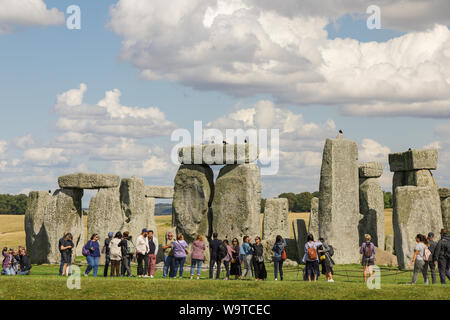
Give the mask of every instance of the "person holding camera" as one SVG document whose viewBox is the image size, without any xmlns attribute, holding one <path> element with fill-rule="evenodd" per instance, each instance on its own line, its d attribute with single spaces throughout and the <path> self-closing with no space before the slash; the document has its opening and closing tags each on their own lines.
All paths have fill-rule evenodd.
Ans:
<svg viewBox="0 0 450 320">
<path fill-rule="evenodd" d="M 64 238 L 64 240 L 61 245 L 60 249 L 63 262 L 63 264 L 64 262 L 62 275 L 69 276 L 69 270 L 72 260 L 72 255 L 74 244 L 72 240 L 73 238 L 71 233 L 67 233 Z"/>
</svg>

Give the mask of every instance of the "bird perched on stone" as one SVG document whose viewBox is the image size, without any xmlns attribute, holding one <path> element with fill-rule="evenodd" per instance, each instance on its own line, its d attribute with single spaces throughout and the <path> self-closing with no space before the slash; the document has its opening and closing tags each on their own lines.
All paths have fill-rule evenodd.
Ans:
<svg viewBox="0 0 450 320">
<path fill-rule="evenodd" d="M 343 131 L 341 130 L 338 131 L 340 132 L 338 133 L 343 134 Z"/>
<path fill-rule="evenodd" d="M 342 130 L 339 130 L 338 134 L 336 138 L 338 139 L 342 139 L 343 138 L 343 134 Z"/>
<path fill-rule="evenodd" d="M 223 141 L 223 144 L 226 145 L 228 143 L 225 141 Z"/>
</svg>

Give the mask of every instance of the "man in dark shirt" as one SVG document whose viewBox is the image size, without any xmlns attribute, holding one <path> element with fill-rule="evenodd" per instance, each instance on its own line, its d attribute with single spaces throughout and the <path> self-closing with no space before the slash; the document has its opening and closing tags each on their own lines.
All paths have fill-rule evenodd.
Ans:
<svg viewBox="0 0 450 320">
<path fill-rule="evenodd" d="M 210 246 L 210 260 L 209 275 L 209 279 L 213 279 L 213 273 L 214 265 L 217 264 L 217 268 L 216 279 L 219 279 L 220 275 L 221 262 L 218 256 L 219 247 L 221 243 L 221 242 L 218 238 L 218 234 L 214 232 L 213 236 L 213 240 L 210 240 L 209 244 Z"/>
<path fill-rule="evenodd" d="M 61 255 L 60 263 L 59 274 L 61 277 L 63 274 L 63 268 L 64 264 L 61 249 L 62 244 L 63 246 L 64 239 L 67 233 L 67 231 L 64 231 L 63 237 L 59 239 L 58 244 L 58 250 L 60 251 Z M 69 270 L 69 275 L 70 273 L 70 268 Z"/>
<path fill-rule="evenodd" d="M 433 256 L 433 260 L 437 262 L 439 271 L 441 285 L 446 283 L 446 278 L 450 279 L 450 235 L 449 237 L 446 229 L 441 229 L 441 238 L 438 242 L 435 249 Z"/>
<path fill-rule="evenodd" d="M 154 234 L 152 230 L 150 230 L 148 234 L 149 247 L 148 262 L 148 275 L 152 278 L 154 277 L 156 262 L 156 255 L 157 243 L 156 243 L 154 238 Z"/>
<path fill-rule="evenodd" d="M 108 234 L 108 238 L 105 239 L 104 244 L 104 249 L 101 251 L 104 251 L 105 255 L 105 260 L 104 273 L 104 277 L 107 277 L 108 273 L 108 270 L 110 262 L 110 250 L 109 245 L 112 239 L 114 234 L 113 232 L 109 232 Z"/>
<path fill-rule="evenodd" d="M 429 261 L 426 261 L 425 264 L 424 269 L 425 267 L 425 272 L 428 272 L 428 267 L 429 267 L 431 272 L 432 284 L 435 284 L 436 282 L 435 262 L 433 258 Z M 434 234 L 433 232 L 429 232 L 427 238 L 429 243 L 429 247 L 428 247 L 431 253 L 431 257 L 433 257 L 435 249 L 437 244 L 434 240 Z"/>
</svg>

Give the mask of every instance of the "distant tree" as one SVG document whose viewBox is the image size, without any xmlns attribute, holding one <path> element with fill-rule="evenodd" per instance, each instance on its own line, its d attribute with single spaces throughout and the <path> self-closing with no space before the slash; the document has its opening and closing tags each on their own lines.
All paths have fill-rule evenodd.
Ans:
<svg viewBox="0 0 450 320">
<path fill-rule="evenodd" d="M 26 209 L 27 205 L 27 201 L 28 197 L 24 194 L 16 195 L 15 195 L 4 194 L 0 195 L 0 214 L 12 214 L 14 215 L 25 214 Z"/>
<path fill-rule="evenodd" d="M 311 209 L 311 201 L 313 197 L 313 196 L 311 193 L 307 192 L 302 192 L 297 195 L 296 203 L 294 212 L 309 212 Z"/>
<path fill-rule="evenodd" d="M 289 211 L 294 212 L 295 212 L 294 210 L 297 196 L 293 193 L 291 192 L 289 193 L 283 193 L 278 196 L 280 198 L 284 198 L 288 199 L 289 207 Z"/>
<path fill-rule="evenodd" d="M 392 194 L 391 192 L 384 192 L 383 190 L 384 202 L 384 208 L 391 208 L 393 207 L 393 203 Z"/>
</svg>

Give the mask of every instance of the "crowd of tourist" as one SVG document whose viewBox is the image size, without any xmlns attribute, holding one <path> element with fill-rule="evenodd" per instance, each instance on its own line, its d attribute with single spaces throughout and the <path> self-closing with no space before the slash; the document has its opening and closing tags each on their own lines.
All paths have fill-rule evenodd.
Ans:
<svg viewBox="0 0 450 320">
<path fill-rule="evenodd" d="M 274 280 L 284 280 L 283 265 L 287 258 L 286 250 L 287 246 L 286 240 L 279 235 L 276 238 L 270 254 L 270 261 L 265 261 L 264 247 L 259 236 L 253 240 L 248 236 L 243 236 L 242 245 L 236 237 L 230 241 L 220 240 L 217 233 L 213 234 L 211 240 L 206 240 L 202 235 L 198 235 L 190 247 L 181 234 L 166 233 L 164 243 L 160 246 L 153 232 L 144 228 L 134 243 L 129 232 L 109 232 L 101 247 L 99 243 L 99 234 L 93 234 L 81 250 L 87 261 L 87 267 L 83 276 L 88 276 L 92 271 L 92 276 L 97 276 L 101 254 L 105 256 L 103 275 L 114 277 L 133 277 L 131 270 L 131 261 L 137 261 L 137 277 L 154 278 L 158 252 L 160 248 L 164 258 L 162 272 L 163 278 L 183 278 L 186 259 L 190 256 L 190 279 L 200 279 L 203 263 L 209 257 L 209 279 L 220 279 L 222 267 L 226 270 L 224 280 L 242 280 L 246 279 L 260 281 L 267 279 L 266 262 L 274 262 Z M 445 284 L 447 278 L 450 279 L 450 239 L 446 229 L 441 229 L 441 240 L 434 242 L 434 235 L 431 231 L 427 236 L 418 233 L 411 264 L 414 268 L 411 283 L 415 284 L 419 273 L 422 273 L 425 284 L 429 284 L 428 270 L 430 270 L 432 283 L 436 284 L 436 265 L 441 283 Z M 320 265 L 327 282 L 333 282 L 334 248 L 322 238 L 315 242 L 313 234 L 308 234 L 302 260 L 305 265 L 303 279 L 309 281 L 317 281 L 320 275 Z M 30 259 L 24 246 L 17 249 L 4 247 L 2 251 L 3 258 L 2 275 L 29 275 L 32 267 Z M 70 276 L 74 246 L 72 233 L 65 233 L 57 244 L 61 255 L 59 275 Z M 371 241 L 371 235 L 365 234 L 365 240 L 360 247 L 361 261 L 363 268 L 363 282 L 373 275 L 373 267 L 375 263 L 376 247 Z"/>
</svg>

